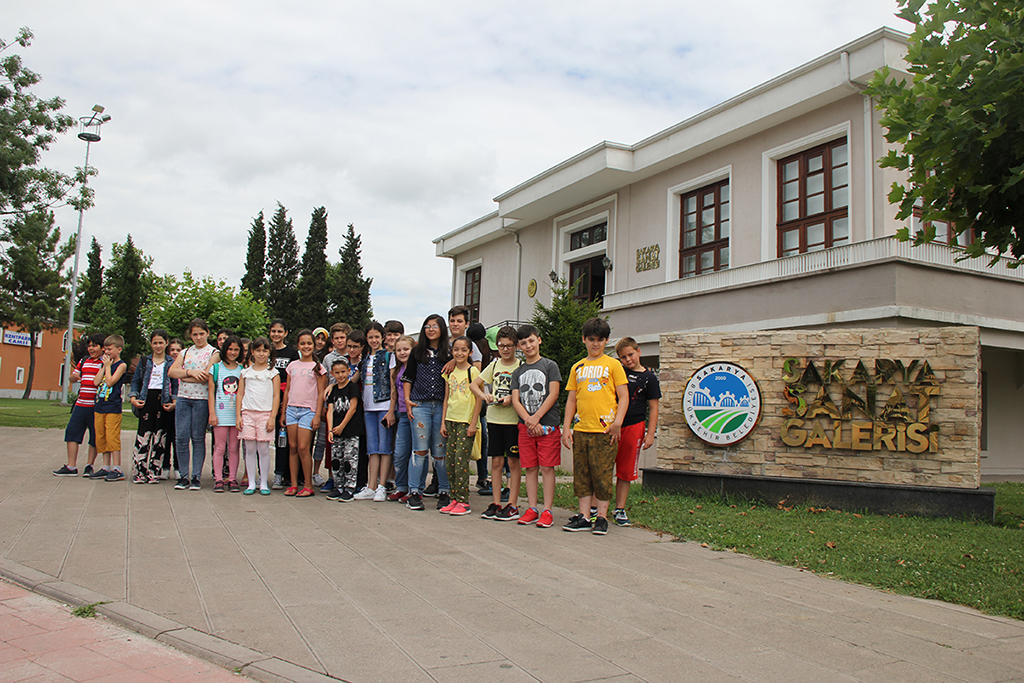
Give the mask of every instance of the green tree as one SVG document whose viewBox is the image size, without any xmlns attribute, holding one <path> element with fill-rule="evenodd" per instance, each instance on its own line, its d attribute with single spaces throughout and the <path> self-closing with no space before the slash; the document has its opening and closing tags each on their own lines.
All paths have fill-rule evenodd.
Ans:
<svg viewBox="0 0 1024 683">
<path fill-rule="evenodd" d="M 552 300 L 550 306 L 545 306 L 538 299 L 535 303 L 532 323 L 537 327 L 542 339 L 541 355 L 556 362 L 562 375 L 562 389 L 560 393 L 559 407 L 563 409 L 568 392 L 565 388 L 572 365 L 587 355 L 586 347 L 582 340 L 582 327 L 584 322 L 591 318 L 600 316 L 601 304 L 596 301 L 580 301 L 573 298 L 572 289 L 566 280 L 562 279 L 552 288 Z"/>
<path fill-rule="evenodd" d="M 117 318 L 124 326 L 120 329 L 111 331 L 122 335 L 125 340 L 124 359 L 130 359 L 145 352 L 148 346 L 143 331 L 141 316 L 141 310 L 155 289 L 156 277 L 151 268 L 153 258 L 145 256 L 135 245 L 129 233 L 124 244 L 113 243 L 110 265 L 106 272 L 106 279 L 109 296 L 115 307 Z M 105 325 L 109 327 L 110 321 L 96 321 Z"/>
<path fill-rule="evenodd" d="M 81 294 L 77 303 L 76 319 L 83 321 L 91 321 L 93 308 L 98 300 L 103 295 L 104 271 L 102 261 L 101 246 L 97 239 L 93 236 L 90 250 L 88 254 L 88 266 L 84 277 L 80 275 L 79 287 Z"/>
<path fill-rule="evenodd" d="M 911 80 L 894 79 L 887 68 L 876 74 L 866 92 L 877 99 L 887 140 L 898 145 L 879 161 L 881 166 L 910 171 L 906 184 L 894 183 L 888 201 L 899 205 L 897 219 L 907 219 L 918 205 L 924 224 L 931 220 L 950 221 L 955 232 L 973 231 L 973 244 L 965 251 L 969 257 L 985 256 L 986 250 L 1013 255 L 1015 267 L 1024 255 L 1024 137 L 1024 16 L 1019 3 L 982 0 L 933 0 L 922 10 L 926 0 L 900 0 L 898 16 L 917 25 L 909 41 L 907 58 Z M 922 244 L 934 238 L 934 227 L 911 236 L 905 228 L 898 235 Z"/>
<path fill-rule="evenodd" d="M 297 308 L 292 325 L 295 329 L 310 328 L 327 324 L 327 315 L 328 311 L 326 282 L 328 265 L 326 253 L 328 228 L 327 223 L 327 212 L 324 206 L 313 210 L 300 270 L 301 273 L 297 290 Z"/>
<path fill-rule="evenodd" d="M 170 276 L 163 277 L 147 303 L 142 307 L 142 321 L 144 329 L 149 330 L 160 327 L 168 330 L 172 336 L 179 336 L 189 342 L 185 329 L 191 320 L 197 317 L 204 319 L 213 331 L 228 326 L 241 336 L 254 337 L 266 334 L 270 320 L 265 303 L 258 300 L 247 290 L 236 291 L 222 280 L 218 282 L 209 276 L 198 280 L 187 270 L 180 279 Z"/>
<path fill-rule="evenodd" d="M 94 333 L 101 333 L 105 335 L 120 334 L 127 326 L 126 321 L 119 315 L 117 307 L 109 293 L 103 293 L 94 303 L 91 309 L 91 316 L 83 331 L 83 335 L 90 335 Z M 123 353 L 123 357 L 128 358 L 127 353 Z"/>
<path fill-rule="evenodd" d="M 264 290 L 266 275 L 266 246 L 267 237 L 263 211 L 260 211 L 259 215 L 254 219 L 249 230 L 246 263 L 246 271 L 241 281 L 241 288 L 250 291 L 256 299 L 264 299 Z"/>
<path fill-rule="evenodd" d="M 8 220 L 0 233 L 0 241 L 8 245 L 0 255 L 0 316 L 5 324 L 31 333 L 33 341 L 36 334 L 46 330 L 62 328 L 66 325 L 68 300 L 68 275 L 65 271 L 65 264 L 74 251 L 74 237 L 64 244 L 60 244 L 60 230 L 55 226 L 53 214 L 49 211 L 39 211 L 31 214 L 22 214 Z M 34 377 L 36 346 L 34 342 L 29 344 L 29 367 L 23 399 L 30 397 Z"/>
<path fill-rule="evenodd" d="M 28 214 L 67 203 L 79 208 L 88 208 L 92 202 L 92 191 L 84 182 L 96 170 L 79 168 L 73 176 L 40 166 L 41 156 L 58 137 L 76 123 L 72 117 L 59 113 L 65 103 L 60 97 L 42 100 L 30 91 L 41 79 L 38 74 L 24 67 L 21 55 L 9 54 L 0 58 L 0 215 Z M 30 45 L 33 33 L 23 26 L 12 44 L 0 39 L 0 56 L 16 44 L 24 48 Z"/>
<path fill-rule="evenodd" d="M 270 224 L 268 240 L 264 297 L 268 309 L 273 317 L 281 317 L 287 320 L 294 315 L 296 304 L 296 289 L 299 273 L 298 247 L 291 219 L 287 218 L 287 210 L 278 202 L 278 208 Z"/>
<path fill-rule="evenodd" d="M 361 252 L 361 236 L 355 233 L 354 225 L 350 223 L 347 227 L 344 245 L 339 249 L 340 261 L 328 268 L 327 284 L 328 298 L 328 319 L 333 322 L 345 322 L 356 328 L 363 328 L 371 322 L 373 315 L 370 294 L 372 279 L 362 277 Z"/>
</svg>

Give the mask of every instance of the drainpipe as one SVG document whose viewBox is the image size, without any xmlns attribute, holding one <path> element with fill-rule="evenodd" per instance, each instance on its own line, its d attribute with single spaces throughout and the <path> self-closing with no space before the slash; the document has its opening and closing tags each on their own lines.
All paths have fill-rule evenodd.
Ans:
<svg viewBox="0 0 1024 683">
<path fill-rule="evenodd" d="M 517 231 L 507 229 L 504 225 L 504 218 L 502 218 L 502 224 L 501 229 L 514 237 L 517 249 L 516 276 L 515 301 L 515 321 L 521 320 L 520 315 L 521 287 L 522 247 Z"/>
<path fill-rule="evenodd" d="M 875 234 L 873 197 L 874 173 L 875 160 L 873 150 L 873 99 L 868 96 L 862 96 L 863 103 L 862 122 L 863 131 L 864 175 L 864 203 L 865 239 L 872 239 L 879 236 Z M 851 75 L 850 56 L 847 51 L 841 51 L 840 56 L 840 68 L 844 78 L 844 86 L 852 92 L 862 92 L 865 88 L 852 81 Z"/>
</svg>

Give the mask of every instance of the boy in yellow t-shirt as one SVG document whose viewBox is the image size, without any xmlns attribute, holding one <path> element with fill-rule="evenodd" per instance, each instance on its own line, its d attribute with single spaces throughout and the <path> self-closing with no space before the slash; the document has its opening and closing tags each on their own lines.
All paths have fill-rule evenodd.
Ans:
<svg viewBox="0 0 1024 683">
<path fill-rule="evenodd" d="M 570 532 L 590 530 L 595 534 L 604 535 L 608 531 L 607 514 L 608 506 L 613 494 L 613 474 L 621 428 L 628 405 L 628 382 L 621 363 L 604 354 L 604 350 L 610 334 L 610 325 L 602 318 L 592 318 L 583 323 L 582 334 L 589 356 L 575 364 L 570 372 L 567 385 L 568 392 L 562 436 L 563 445 L 573 450 L 574 470 L 574 492 L 578 499 L 579 513 L 571 518 L 562 529 Z M 597 516 L 592 524 L 588 516 L 592 502 L 596 502 Z M 574 428 L 571 423 L 577 414 L 579 419 Z"/>
</svg>

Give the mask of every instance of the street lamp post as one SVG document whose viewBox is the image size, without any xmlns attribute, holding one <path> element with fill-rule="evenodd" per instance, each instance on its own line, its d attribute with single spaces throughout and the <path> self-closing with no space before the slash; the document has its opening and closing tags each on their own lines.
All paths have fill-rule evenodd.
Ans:
<svg viewBox="0 0 1024 683">
<path fill-rule="evenodd" d="M 73 331 L 76 303 L 84 210 L 85 206 L 80 206 L 76 239 L 72 283 L 69 306 L 69 312 L 62 387 L 62 404 L 67 405 L 70 387 L 71 366 L 74 342 Z M 103 114 L 105 108 L 100 105 L 95 105 L 92 109 L 92 115 L 80 118 L 80 130 L 78 134 L 79 139 L 86 141 L 85 170 L 83 182 L 87 184 L 88 177 L 90 145 L 101 140 L 100 131 L 102 124 L 109 121 L 112 117 Z"/>
</svg>

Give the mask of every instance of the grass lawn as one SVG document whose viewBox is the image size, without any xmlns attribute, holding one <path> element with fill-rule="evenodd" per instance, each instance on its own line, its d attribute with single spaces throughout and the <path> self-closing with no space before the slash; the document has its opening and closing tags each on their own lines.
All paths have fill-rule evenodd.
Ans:
<svg viewBox="0 0 1024 683">
<path fill-rule="evenodd" d="M 44 400 L 0 399 L 0 426 L 64 429 L 67 424 L 70 413 L 70 406 L 62 406 L 56 401 Z M 129 403 L 125 403 L 122 424 L 122 430 L 137 431 L 138 421 L 131 412 Z"/>
<path fill-rule="evenodd" d="M 719 497 L 701 497 L 654 492 L 634 484 L 627 507 L 632 523 L 684 540 L 700 542 L 713 549 L 738 552 L 828 576 L 904 594 L 969 606 L 988 613 L 1024 620 L 1024 483 L 996 483 L 996 523 L 897 516 L 886 516 L 776 504 L 772 505 Z M 577 508 L 570 484 L 559 484 L 555 504 L 570 509 Z"/>
</svg>

